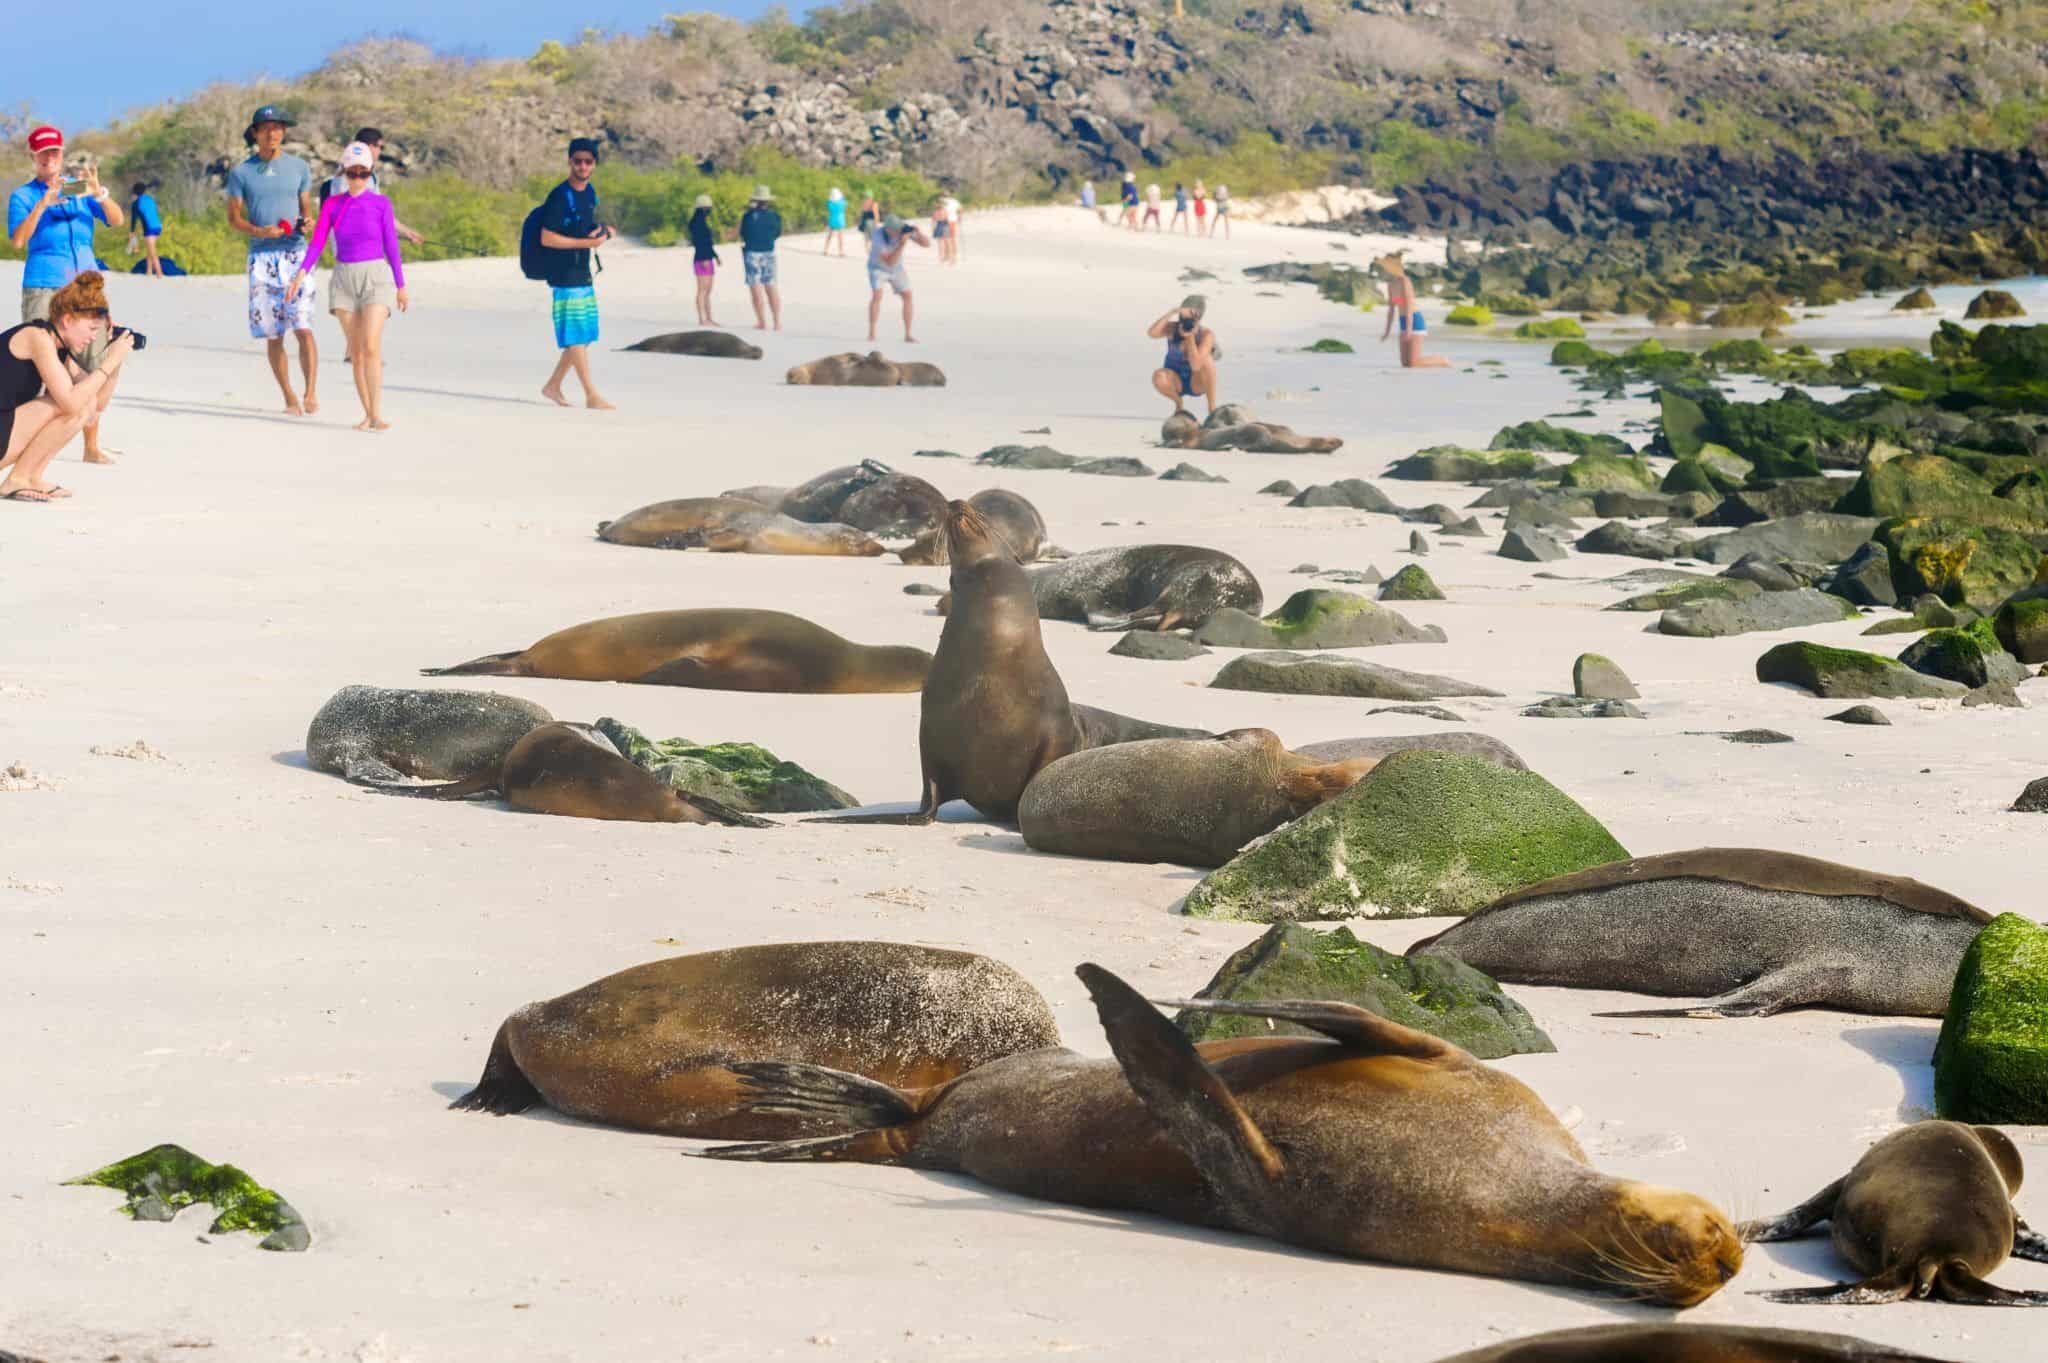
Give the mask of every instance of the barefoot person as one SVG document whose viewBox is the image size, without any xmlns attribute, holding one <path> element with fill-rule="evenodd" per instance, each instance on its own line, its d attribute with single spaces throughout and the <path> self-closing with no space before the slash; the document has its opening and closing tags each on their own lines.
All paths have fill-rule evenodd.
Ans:
<svg viewBox="0 0 2048 1363">
<path fill-rule="evenodd" d="M 1193 189 L 1193 235 L 1198 238 L 1207 236 L 1208 227 L 1208 192 L 1204 182 L 1198 178 Z"/>
<path fill-rule="evenodd" d="M 159 246 L 163 226 L 160 210 L 152 192 L 156 182 L 146 181 L 132 184 L 129 211 L 131 222 L 129 249 L 131 254 L 141 251 L 143 255 L 144 273 L 150 277 L 164 278 Z"/>
<path fill-rule="evenodd" d="M 1144 211 L 1141 226 L 1148 224 L 1156 234 L 1162 231 L 1161 213 L 1162 209 L 1161 186 L 1154 181 L 1146 187 Z"/>
<path fill-rule="evenodd" d="M 587 351 L 599 338 L 599 317 L 592 272 L 592 251 L 612 236 L 611 229 L 597 223 L 598 196 L 592 181 L 598 162 L 598 145 L 594 139 L 576 138 L 568 145 L 568 178 L 550 191 L 540 222 L 539 243 L 548 254 L 554 333 L 560 355 L 552 375 L 542 389 L 543 396 L 560 406 L 570 405 L 561 385 L 573 369 L 583 390 L 587 408 L 609 410 L 613 406 L 598 393 L 591 378 Z"/>
<path fill-rule="evenodd" d="M 373 431 L 390 429 L 381 412 L 383 331 L 393 306 L 403 313 L 409 306 L 394 212 L 390 201 L 370 187 L 376 155 L 360 141 L 343 150 L 341 175 L 348 189 L 324 202 L 299 271 L 287 287 L 287 301 L 294 301 L 332 234 L 337 262 L 329 280 L 329 306 L 343 332 L 364 417 L 355 429 Z"/>
<path fill-rule="evenodd" d="M 29 321 L 0 333 L 0 500 L 42 504 L 72 495 L 67 489 L 47 483 L 43 472 L 61 449 L 87 428 L 99 411 L 124 362 L 140 341 L 125 329 L 111 332 L 102 274 L 88 270 L 54 293 L 48 303 L 48 320 Z M 89 373 L 73 358 L 95 343 L 103 346 L 99 367 Z"/>
<path fill-rule="evenodd" d="M 88 160 L 78 179 L 67 185 L 62 174 L 64 141 L 60 130 L 44 125 L 31 131 L 28 141 L 33 167 L 33 177 L 11 193 L 8 210 L 8 239 L 13 248 L 26 254 L 22 278 L 21 321 L 45 320 L 54 295 L 84 272 L 97 269 L 92 240 L 96 222 L 119 227 L 126 217 L 99 182 L 96 166 Z M 99 438 L 101 416 L 114 393 L 113 380 L 98 389 L 96 403 L 85 424 L 85 461 L 98 464 L 112 463 L 114 452 L 102 448 Z M 103 334 L 75 350 L 74 357 L 85 373 L 96 371 L 109 341 Z"/>
<path fill-rule="evenodd" d="M 1210 234 L 1213 238 L 1219 231 L 1227 241 L 1230 237 L 1229 215 L 1231 204 L 1231 196 L 1227 185 L 1219 183 L 1214 194 L 1214 214 Z"/>
<path fill-rule="evenodd" d="M 314 216 L 312 175 L 306 161 L 281 151 L 287 129 L 296 121 L 276 104 L 257 108 L 244 135 L 254 148 L 251 155 L 229 172 L 226 187 L 230 227 L 249 238 L 247 273 L 249 330 L 252 338 L 265 340 L 268 362 L 290 415 L 317 413 L 318 348 L 313 330 L 317 284 L 310 276 L 290 298 L 286 296 L 304 258 L 305 229 Z M 303 399 L 293 390 L 284 337 L 295 335 L 304 386 Z"/>
<path fill-rule="evenodd" d="M 949 231 L 947 243 L 943 253 L 946 263 L 957 265 L 960 258 L 960 248 L 963 237 L 963 209 L 959 198 L 948 195 L 942 202 L 947 214 Z"/>
<path fill-rule="evenodd" d="M 711 221 L 713 198 L 708 194 L 699 194 L 695 199 L 693 212 L 686 229 L 693 248 L 693 267 L 697 319 L 700 326 L 714 327 L 719 325 L 712 315 L 712 291 L 720 258 L 716 249 L 715 234 Z"/>
<path fill-rule="evenodd" d="M 781 315 L 776 254 L 776 245 L 782 230 L 782 220 L 774 208 L 772 191 L 767 185 L 758 185 L 740 224 L 744 270 L 759 330 L 768 330 L 772 314 L 774 331 L 781 331 Z"/>
<path fill-rule="evenodd" d="M 822 254 L 834 254 L 833 247 L 837 245 L 837 254 L 844 258 L 845 248 L 844 236 L 847 224 L 846 217 L 847 209 L 845 195 L 839 187 L 833 186 L 828 193 L 826 206 L 827 216 L 827 227 Z"/>
<path fill-rule="evenodd" d="M 1400 253 L 1392 253 L 1376 260 L 1372 267 L 1387 279 L 1388 316 L 1383 327 L 1382 341 L 1386 340 L 1398 322 L 1400 337 L 1398 344 L 1401 363 L 1404 368 L 1450 368 L 1452 363 L 1445 357 L 1424 355 L 1422 349 L 1426 328 L 1412 282 L 1407 276 Z"/>
<path fill-rule="evenodd" d="M 1121 208 L 1118 224 L 1135 232 L 1139 227 L 1139 190 L 1134 172 L 1124 172 L 1121 188 Z"/>
<path fill-rule="evenodd" d="M 1177 182 L 1174 187 L 1174 211 L 1167 229 L 1169 233 L 1177 229 L 1186 235 L 1190 213 L 1190 197 L 1185 184 Z"/>
<path fill-rule="evenodd" d="M 1198 395 L 1205 398 L 1210 414 L 1216 410 L 1218 385 L 1216 366 L 1217 360 L 1214 333 L 1201 325 L 1206 301 L 1199 295 L 1190 295 L 1178 307 L 1161 316 L 1148 329 L 1147 336 L 1167 341 L 1163 365 L 1152 375 L 1154 389 L 1173 403 L 1175 411 L 1185 411 L 1183 398 Z"/>
<path fill-rule="evenodd" d="M 930 241 L 919 228 L 891 213 L 871 234 L 867 270 L 871 293 L 868 312 L 868 341 L 875 342 L 885 285 L 901 298 L 905 341 L 914 344 L 916 339 L 912 333 L 913 301 L 910 283 L 903 257 L 910 242 L 929 247 Z"/>
</svg>

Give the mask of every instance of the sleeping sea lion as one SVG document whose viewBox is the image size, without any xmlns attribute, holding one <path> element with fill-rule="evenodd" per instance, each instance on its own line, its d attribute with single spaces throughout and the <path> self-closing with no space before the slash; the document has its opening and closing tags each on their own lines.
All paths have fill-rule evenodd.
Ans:
<svg viewBox="0 0 2048 1363">
<path fill-rule="evenodd" d="M 840 508 L 855 493 L 888 477 L 894 470 L 877 460 L 868 459 L 853 465 L 835 467 L 786 491 L 775 508 L 782 514 L 801 521 L 822 522 L 838 520 Z"/>
<path fill-rule="evenodd" d="M 1871 1147 L 1846 1175 L 1780 1217 L 1743 1223 L 1738 1229 L 1745 1242 L 1797 1239 L 1828 1220 L 1836 1250 L 1864 1278 L 1858 1283 L 1757 1293 L 1777 1302 L 1860 1305 L 1932 1298 L 1965 1305 L 2048 1306 L 2048 1291 L 2007 1291 L 1983 1280 L 2011 1255 L 2048 1263 L 2048 1238 L 2028 1229 L 2011 1204 L 2024 1178 L 2021 1156 L 2007 1135 L 1995 1128 L 1928 1119 L 1888 1135 Z"/>
<path fill-rule="evenodd" d="M 932 657 L 917 647 L 857 645 L 807 620 L 783 612 L 733 608 L 642 612 L 592 621 L 557 631 L 523 650 L 485 656 L 447 668 L 423 670 L 425 675 L 494 675 L 625 682 L 726 690 L 818 694 L 887 693 L 920 689 Z"/>
<path fill-rule="evenodd" d="M 1794 854 L 1756 849 L 1707 848 L 1610 863 L 1523 887 L 1482 908 L 1456 926 L 1411 946 L 1406 953 L 1452 955 L 1502 982 L 1673 995 L 1713 995 L 1700 1004 L 1603 1016 L 1728 1018 L 1772 1015 L 1789 1007 L 1818 1006 L 1882 1015 L 1941 1017 L 1962 955 L 1990 915 L 1972 905 L 1924 884 Z"/>
<path fill-rule="evenodd" d="M 746 487 L 726 490 L 717 495 L 721 498 L 749 502 L 771 511 L 779 510 L 781 503 L 791 489 L 783 486 L 767 485 L 751 485 Z"/>
<path fill-rule="evenodd" d="M 784 555 L 847 556 L 881 556 L 885 547 L 865 533 L 846 524 L 804 522 L 733 497 L 681 499 L 644 506 L 597 526 L 597 538 L 611 543 L 662 549 L 706 548 L 714 552 L 739 552 Z"/>
<path fill-rule="evenodd" d="M 1455 1355 L 1438 1363 L 1945 1363 L 1942 1359 L 1841 1335 L 1746 1326 L 1673 1324 L 1604 1325 L 1548 1332 Z"/>
<path fill-rule="evenodd" d="M 1037 558 L 1045 543 L 1046 529 L 1043 519 L 1033 504 L 1019 494 L 1002 489 L 986 489 L 967 500 L 993 527 L 1011 556 L 1019 563 L 1029 563 Z M 911 546 L 898 552 L 898 557 L 907 565 L 945 565 L 948 561 L 943 525 L 935 524 L 919 535 Z"/>
<path fill-rule="evenodd" d="M 853 492 L 840 504 L 835 518 L 874 535 L 892 539 L 909 539 L 935 529 L 945 514 L 948 499 L 933 484 L 914 475 L 893 472 Z"/>
<path fill-rule="evenodd" d="M 304 745 L 310 766 L 359 782 L 398 781 L 403 779 L 458 780 L 486 770 L 495 771 L 511 747 L 532 730 L 553 720 L 548 710 L 530 701 L 497 693 L 465 690 L 395 689 L 357 685 L 342 688 L 314 715 Z"/>
<path fill-rule="evenodd" d="M 512 746 L 498 767 L 449 784 L 418 786 L 377 784 L 372 787 L 388 793 L 435 799 L 465 799 L 495 792 L 520 811 L 620 821 L 709 824 L 720 823 L 748 827 L 773 827 L 770 821 L 736 810 L 708 798 L 682 794 L 620 754 L 602 733 L 588 725 L 554 722 L 538 727 Z"/>
<path fill-rule="evenodd" d="M 853 941 L 758 945 L 679 957 L 640 965 L 513 1013 L 498 1030 L 477 1086 L 450 1106 L 506 1116 L 542 1103 L 572 1117 L 669 1134 L 722 1139 L 779 1139 L 846 1128 L 821 1116 L 743 1112 L 744 1091 L 724 1065 L 738 1060 L 823 1064 L 898 1087 L 939 1084 L 1004 1055 L 1059 1044 L 1054 1018 L 1042 997 L 1007 965 L 970 953 L 882 942 Z"/>
<path fill-rule="evenodd" d="M 1346 790 L 1379 763 L 1376 757 L 1323 765 L 1288 751 L 1272 731 L 1250 727 L 1203 739 L 1158 739 L 1074 752 L 1040 770 L 1026 789 L 1018 809 L 1018 824 L 1027 845 L 1039 851 L 1078 856 L 1218 867 L 1252 841 Z"/>
<path fill-rule="evenodd" d="M 795 366 L 787 371 L 786 382 L 792 385 L 829 386 L 945 386 L 945 376 L 935 365 L 919 362 L 890 362 L 878 350 L 864 355 L 852 352 L 844 352 Z"/>
<path fill-rule="evenodd" d="M 1232 450 L 1274 454 L 1331 454 L 1343 446 L 1342 438 L 1300 435 L 1285 425 L 1261 422 L 1244 423 L 1204 430 L 1194 442 L 1194 449 L 1211 452 Z"/>
<path fill-rule="evenodd" d="M 755 360 L 762 358 L 764 350 L 730 333 L 714 330 L 695 330 L 657 335 L 623 348 L 628 351 Z"/>
<path fill-rule="evenodd" d="M 738 1064 L 732 1068 L 757 1094 L 754 1110 L 815 1112 L 870 1129 L 806 1140 L 715 1147 L 702 1153 L 721 1159 L 879 1163 L 961 1172 L 1014 1193 L 1085 1206 L 1140 1210 L 1337 1254 L 1403 1264 L 1616 1290 L 1681 1308 L 1707 1299 L 1739 1270 L 1743 1248 L 1726 1216 L 1696 1195 L 1602 1175 L 1532 1090 L 1453 1045 L 1344 1003 L 1176 1001 L 1162 1005 L 1297 1022 L 1329 1039 L 1280 1036 L 1195 1044 L 1124 982 L 1094 964 L 1080 966 L 1116 1059 L 1100 1061 L 1055 1048 L 1001 1058 L 940 1087 L 907 1092 L 816 1066 Z"/>
<path fill-rule="evenodd" d="M 1256 616 L 1262 611 L 1263 593 L 1257 581 L 1240 561 L 1218 550 L 1183 545 L 1142 545 L 1096 550 L 1032 571 L 1029 582 L 1041 618 L 1080 622 L 1095 630 L 1125 630 L 1142 626 L 1162 630 L 1197 625 L 1223 606 L 1234 606 Z"/>
</svg>

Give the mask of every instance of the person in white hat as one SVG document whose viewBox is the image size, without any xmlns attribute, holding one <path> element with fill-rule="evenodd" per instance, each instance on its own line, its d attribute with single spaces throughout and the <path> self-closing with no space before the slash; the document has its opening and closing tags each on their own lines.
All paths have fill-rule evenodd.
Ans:
<svg viewBox="0 0 2048 1363">
<path fill-rule="evenodd" d="M 406 311 L 409 303 L 392 202 L 370 187 L 377 156 L 367 144 L 356 142 L 345 148 L 339 165 L 346 189 L 322 203 L 311 237 L 284 294 L 288 304 L 294 302 L 318 261 L 331 234 L 337 261 L 328 281 L 329 308 L 343 331 L 364 416 L 355 429 L 379 433 L 390 428 L 382 413 L 382 336 L 391 310 Z"/>
<path fill-rule="evenodd" d="M 868 341 L 875 342 L 885 285 L 901 298 L 905 342 L 916 343 L 912 331 L 914 308 L 911 285 L 903 257 L 910 243 L 928 247 L 931 241 L 917 226 L 892 213 L 871 231 L 867 267 L 871 295 L 868 312 Z"/>
<path fill-rule="evenodd" d="M 844 234 L 846 227 L 846 199 L 842 190 L 835 186 L 829 190 L 826 203 L 827 227 L 822 254 L 833 254 L 833 245 L 838 245 L 837 254 L 844 258 L 845 252 Z"/>
<path fill-rule="evenodd" d="M 1121 191 L 1122 207 L 1118 223 L 1136 232 L 1139 226 L 1139 189 L 1134 172 L 1126 171 L 1123 176 Z"/>
<path fill-rule="evenodd" d="M 719 325 L 712 315 L 711 296 L 716 273 L 720 260 L 715 243 L 716 238 L 711 222 L 713 199 L 709 193 L 700 193 L 696 198 L 687 230 L 693 249 L 693 273 L 695 278 L 697 319 L 700 326 L 715 327 Z"/>
<path fill-rule="evenodd" d="M 758 184 L 740 224 L 744 270 L 757 320 L 757 329 L 767 330 L 772 312 L 774 330 L 781 331 L 781 309 L 774 248 L 782 230 L 782 219 L 772 206 L 774 197 L 769 186 Z"/>
</svg>

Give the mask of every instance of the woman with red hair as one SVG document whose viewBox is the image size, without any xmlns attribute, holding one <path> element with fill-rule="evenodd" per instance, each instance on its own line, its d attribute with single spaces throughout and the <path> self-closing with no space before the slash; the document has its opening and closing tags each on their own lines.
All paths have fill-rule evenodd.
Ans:
<svg viewBox="0 0 2048 1363">
<path fill-rule="evenodd" d="M 125 329 L 115 329 L 98 368 L 88 374 L 76 360 L 110 323 L 103 277 L 97 270 L 80 273 L 50 299 L 48 320 L 27 322 L 0 333 L 0 474 L 0 500 L 41 504 L 72 495 L 67 489 L 47 483 L 43 473 L 56 454 L 83 430 L 98 409 L 103 390 L 112 384 L 126 358 L 138 347 L 141 338 Z"/>
</svg>

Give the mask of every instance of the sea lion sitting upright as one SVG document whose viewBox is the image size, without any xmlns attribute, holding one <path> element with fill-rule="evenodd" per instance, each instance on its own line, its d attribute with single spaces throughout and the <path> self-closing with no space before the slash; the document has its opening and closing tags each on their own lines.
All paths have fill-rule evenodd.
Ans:
<svg viewBox="0 0 2048 1363">
<path fill-rule="evenodd" d="M 403 779 L 460 780 L 483 770 L 495 771 L 511 747 L 532 730 L 553 720 L 550 712 L 529 700 L 490 692 L 462 690 L 396 689 L 356 685 L 342 688 L 322 706 L 309 725 L 305 748 L 310 766 L 359 782 L 398 781 Z"/>
<path fill-rule="evenodd" d="M 1611 1324 L 1553 1331 L 1461 1353 L 1438 1363 L 1947 1363 L 1942 1359 L 1842 1335 L 1747 1326 L 1674 1324 Z"/>
<path fill-rule="evenodd" d="M 1684 1007 L 1603 1014 L 1618 1017 L 1751 1018 L 1807 1005 L 1892 1016 L 1943 1016 L 1960 958 L 1990 915 L 1954 896 L 1904 877 L 1885 876 L 1809 857 L 1758 849 L 1707 848 L 1611 863 L 1523 887 L 1480 909 L 1454 927 L 1412 945 L 1406 953 L 1452 955 L 1501 982 L 1711 997 Z"/>
<path fill-rule="evenodd" d="M 1046 541 L 1045 523 L 1035 506 L 1022 496 L 1004 489 L 988 489 L 971 496 L 967 501 L 991 524 L 1013 558 L 1021 564 L 1033 562 L 1037 558 Z M 911 546 L 898 552 L 898 556 L 905 564 L 942 566 L 948 563 L 945 532 L 942 524 L 936 524 L 919 534 Z"/>
<path fill-rule="evenodd" d="M 1221 866 L 1248 843 L 1343 792 L 1378 764 L 1377 757 L 1323 765 L 1288 751 L 1272 731 L 1250 727 L 1203 739 L 1157 739 L 1075 752 L 1041 769 L 1026 789 L 1018 810 L 1018 824 L 1026 843 L 1035 850 L 1077 856 L 1204 866 Z"/>
<path fill-rule="evenodd" d="M 807 523 L 733 497 L 681 499 L 647 505 L 597 525 L 597 537 L 607 542 L 640 547 L 679 550 L 701 547 L 712 551 L 791 555 L 875 557 L 884 553 L 884 546 L 859 529 L 839 523 Z"/>
<path fill-rule="evenodd" d="M 521 1007 L 499 1027 L 478 1085 L 450 1106 L 506 1116 L 542 1103 L 572 1117 L 676 1135 L 721 1139 L 780 1139 L 846 1129 L 820 1115 L 764 1115 L 743 1110 L 748 1095 L 724 1065 L 741 1060 L 820 1064 L 896 1086 L 939 1084 L 1004 1055 L 1059 1044 L 1055 1022 L 1043 998 L 1008 966 L 965 952 L 883 942 L 852 941 L 757 945 L 666 959 L 623 970 L 551 1000 Z"/>
<path fill-rule="evenodd" d="M 817 694 L 894 693 L 920 689 L 932 656 L 912 646 L 861 646 L 800 617 L 777 611 L 714 608 L 639 613 L 587 622 L 552 633 L 524 650 L 488 655 L 446 668 L 424 670 L 424 675 L 495 675 L 626 682 L 725 690 Z"/>
<path fill-rule="evenodd" d="M 1100 1061 L 1055 1048 L 1001 1058 L 938 1088 L 909 1092 L 808 1065 L 734 1065 L 758 1094 L 754 1110 L 819 1112 L 871 1128 L 827 1138 L 713 1148 L 703 1153 L 722 1159 L 850 1161 L 962 1172 L 1014 1193 L 1086 1206 L 1135 1209 L 1363 1259 L 1621 1291 L 1682 1308 L 1715 1294 L 1741 1265 L 1742 1247 L 1725 1215 L 1696 1195 L 1602 1175 L 1532 1090 L 1452 1044 L 1343 1003 L 1200 1001 L 1164 1005 L 1296 1022 L 1328 1037 L 1256 1038 L 1194 1044 L 1123 981 L 1092 964 L 1080 966 L 1116 1059 Z"/>
<path fill-rule="evenodd" d="M 762 349 L 728 332 L 713 330 L 695 330 L 660 334 L 623 348 L 628 351 L 755 360 L 761 359 L 764 353 Z"/>
<path fill-rule="evenodd" d="M 2048 1306 L 2048 1292 L 2004 1290 L 1982 1280 L 2010 1255 L 2048 1262 L 2048 1238 L 2028 1229 L 2011 1204 L 2024 1178 L 2021 1156 L 2009 1137 L 1995 1128 L 1928 1119 L 1888 1135 L 1871 1147 L 1846 1176 L 1780 1217 L 1743 1223 L 1738 1229 L 1745 1242 L 1796 1239 L 1828 1220 L 1835 1248 L 1864 1279 L 1858 1283 L 1757 1293 L 1779 1303 L 1872 1304 L 1931 1298 L 1967 1305 Z"/>
<path fill-rule="evenodd" d="M 1139 627 L 1166 630 L 1185 625 L 1197 625 L 1220 608 L 1231 605 L 1256 616 L 1263 609 L 1263 591 L 1245 564 L 1222 551 L 1185 545 L 1140 545 L 1090 551 L 1034 571 L 1029 581 L 1041 618 L 1080 622 L 1095 630 L 1125 630 Z"/>
</svg>

